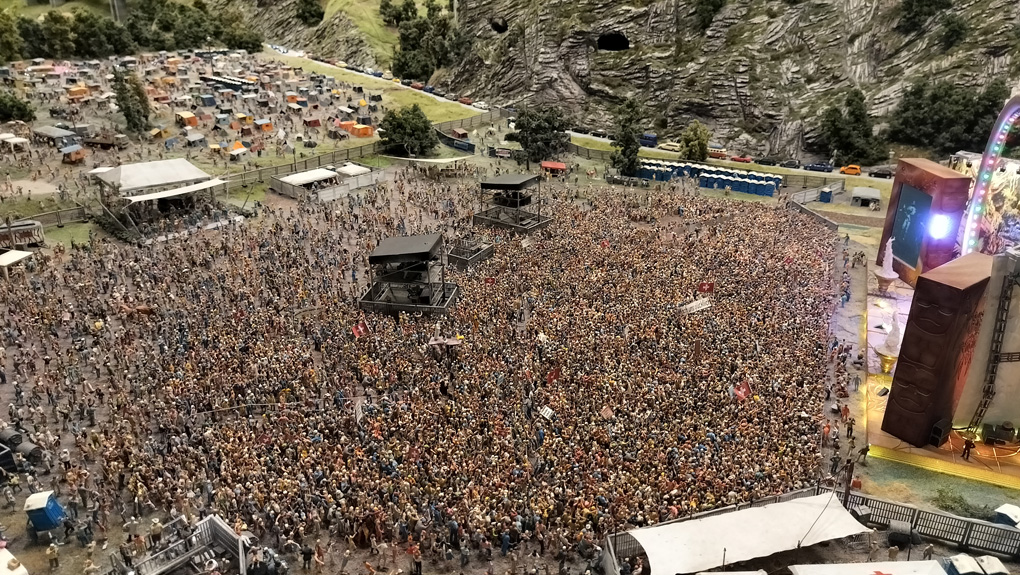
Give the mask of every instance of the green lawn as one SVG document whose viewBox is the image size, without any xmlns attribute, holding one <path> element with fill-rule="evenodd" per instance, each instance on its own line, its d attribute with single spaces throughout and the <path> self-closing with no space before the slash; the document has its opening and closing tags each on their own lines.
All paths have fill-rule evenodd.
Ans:
<svg viewBox="0 0 1020 575">
<path fill-rule="evenodd" d="M 418 104 L 432 121 L 436 123 L 466 118 L 480 114 L 481 112 L 454 102 L 443 101 L 418 91 L 401 86 L 391 81 L 371 78 L 307 59 L 283 55 L 267 49 L 261 56 L 281 61 L 293 67 L 300 67 L 305 70 L 332 76 L 344 82 L 362 86 L 373 92 L 381 91 L 383 96 L 382 104 L 388 108 L 396 108 Z"/>
<path fill-rule="evenodd" d="M 57 243 L 61 243 L 69 249 L 71 244 L 72 239 L 76 242 L 85 244 L 88 240 L 90 230 L 94 230 L 96 234 L 106 235 L 102 229 L 90 222 L 78 222 L 78 223 L 65 224 L 63 228 L 54 226 L 45 229 L 46 242 L 49 247 L 54 247 Z"/>
<path fill-rule="evenodd" d="M 255 202 L 259 202 L 264 203 L 268 189 L 268 183 L 257 183 L 246 188 L 239 187 L 232 189 L 230 194 L 226 198 L 227 201 L 238 206 L 243 206 L 247 208 L 252 208 Z"/>
<path fill-rule="evenodd" d="M 59 201 L 55 195 L 42 197 L 38 196 L 30 201 L 24 197 L 16 198 L 5 198 L 0 205 L 0 221 L 6 220 L 7 216 L 14 220 L 28 218 L 37 214 L 74 207 L 74 202 L 68 201 Z"/>
<path fill-rule="evenodd" d="M 18 14 L 33 18 L 37 18 L 48 12 L 52 9 L 48 3 L 27 5 L 26 0 L 0 0 L 0 9 L 11 9 Z M 65 12 L 71 12 L 75 7 L 102 15 L 109 15 L 109 4 L 107 0 L 70 0 L 56 9 Z"/>
</svg>

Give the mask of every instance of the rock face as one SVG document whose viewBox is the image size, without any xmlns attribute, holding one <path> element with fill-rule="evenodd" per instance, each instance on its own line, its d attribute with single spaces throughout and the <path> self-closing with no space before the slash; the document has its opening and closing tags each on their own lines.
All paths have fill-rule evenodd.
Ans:
<svg viewBox="0 0 1020 575">
<path fill-rule="evenodd" d="M 694 29 L 694 0 L 458 0 L 459 24 L 474 40 L 472 54 L 459 66 L 433 77 L 432 84 L 451 86 L 456 92 L 494 104 L 534 102 L 560 105 L 574 113 L 576 123 L 595 129 L 612 125 L 611 108 L 629 96 L 646 105 L 648 128 L 666 135 L 678 133 L 691 119 L 700 119 L 713 131 L 713 139 L 731 148 L 730 152 L 797 157 L 816 149 L 818 121 L 823 110 L 855 85 L 865 92 L 873 115 L 887 115 L 914 80 L 940 78 L 980 87 L 999 77 L 1012 83 L 1020 75 L 1016 26 L 1020 4 L 1012 0 L 955 0 L 954 12 L 970 23 L 970 33 L 964 42 L 947 52 L 939 43 L 939 23 L 931 22 L 923 35 L 905 36 L 894 30 L 901 0 L 729 0 L 703 35 Z M 605 48 L 618 47 L 621 35 L 630 48 L 616 52 Z M 507 32 L 497 32 L 505 21 Z"/>
</svg>

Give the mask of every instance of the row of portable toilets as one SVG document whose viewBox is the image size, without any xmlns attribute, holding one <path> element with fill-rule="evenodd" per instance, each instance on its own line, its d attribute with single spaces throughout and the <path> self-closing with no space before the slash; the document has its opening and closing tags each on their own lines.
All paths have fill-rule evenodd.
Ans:
<svg viewBox="0 0 1020 575">
<path fill-rule="evenodd" d="M 728 187 L 731 191 L 771 197 L 782 186 L 783 178 L 778 175 L 722 168 L 701 164 L 661 161 L 642 161 L 637 177 L 644 179 L 662 182 L 669 181 L 676 177 L 699 178 L 699 187 L 711 189 L 724 189 Z"/>
</svg>

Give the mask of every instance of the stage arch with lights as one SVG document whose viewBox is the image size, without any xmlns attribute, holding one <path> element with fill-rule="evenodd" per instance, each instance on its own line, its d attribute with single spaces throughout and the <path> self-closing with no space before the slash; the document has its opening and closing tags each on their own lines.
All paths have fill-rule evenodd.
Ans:
<svg viewBox="0 0 1020 575">
<path fill-rule="evenodd" d="M 1020 96 L 1010 99 L 998 117 L 976 171 L 973 191 L 960 238 L 961 253 L 981 252 L 994 255 L 1020 243 L 1020 161 L 1003 158 L 1010 132 L 1017 126 L 1020 119 Z M 961 173 L 968 172 L 956 166 Z"/>
</svg>

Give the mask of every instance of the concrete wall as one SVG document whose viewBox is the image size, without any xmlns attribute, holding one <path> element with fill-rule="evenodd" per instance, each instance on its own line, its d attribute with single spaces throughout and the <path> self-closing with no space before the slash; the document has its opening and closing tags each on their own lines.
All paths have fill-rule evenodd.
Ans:
<svg viewBox="0 0 1020 575">
<path fill-rule="evenodd" d="M 1004 276 L 1014 271 L 1020 271 L 1020 250 L 1016 249 L 994 258 L 992 275 L 985 298 L 983 319 L 966 383 L 955 414 L 953 423 L 954 427 L 964 427 L 968 425 L 981 398 L 995 317 Z M 1007 420 L 1020 425 L 1020 362 L 999 364 L 996 380 L 996 396 L 984 419 L 984 423 L 997 424 Z M 1002 349 L 1003 353 L 1020 352 L 1020 288 L 1014 288 L 1012 300 Z"/>
</svg>

